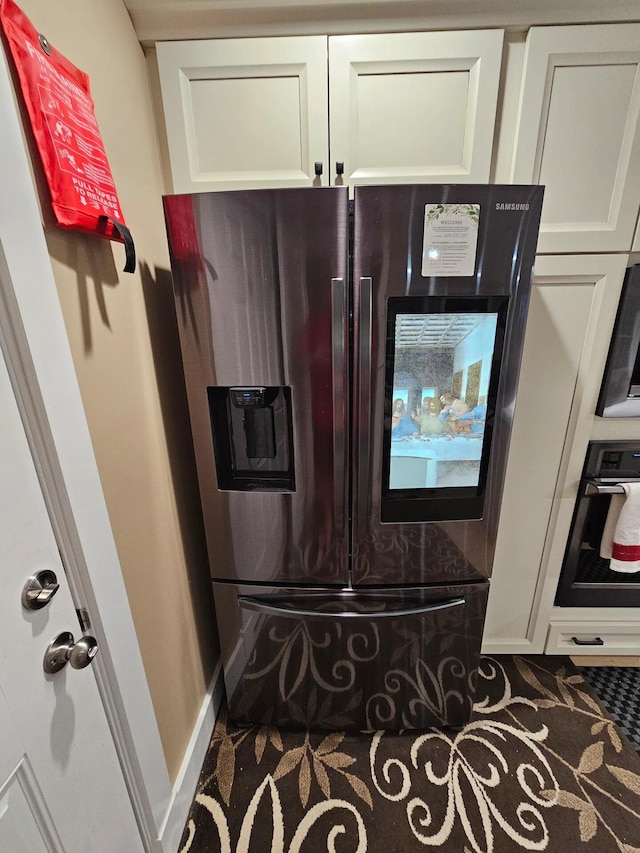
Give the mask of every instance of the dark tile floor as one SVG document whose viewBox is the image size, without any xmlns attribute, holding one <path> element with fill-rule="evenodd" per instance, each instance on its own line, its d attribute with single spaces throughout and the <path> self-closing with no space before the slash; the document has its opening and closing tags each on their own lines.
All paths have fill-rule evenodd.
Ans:
<svg viewBox="0 0 640 853">
<path fill-rule="evenodd" d="M 638 753 L 640 752 L 640 667 L 632 667 L 588 666 L 580 668 L 580 672 L 595 692 L 620 729 L 622 730 Z"/>
</svg>

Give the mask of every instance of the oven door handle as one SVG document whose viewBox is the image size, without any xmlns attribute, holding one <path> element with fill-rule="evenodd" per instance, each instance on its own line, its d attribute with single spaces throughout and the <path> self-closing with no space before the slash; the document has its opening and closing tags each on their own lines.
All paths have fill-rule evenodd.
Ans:
<svg viewBox="0 0 640 853">
<path fill-rule="evenodd" d="M 586 479 L 584 492 L 585 496 L 603 495 L 612 494 L 624 494 L 625 491 L 620 482 L 637 482 L 637 480 L 625 480 L 609 482 L 605 482 L 594 478 L 594 479 Z"/>
</svg>

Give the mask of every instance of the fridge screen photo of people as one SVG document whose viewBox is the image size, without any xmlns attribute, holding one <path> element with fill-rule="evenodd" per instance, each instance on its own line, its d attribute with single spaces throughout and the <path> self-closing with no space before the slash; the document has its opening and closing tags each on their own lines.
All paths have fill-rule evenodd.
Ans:
<svg viewBox="0 0 640 853">
<path fill-rule="evenodd" d="M 537 185 L 407 185 L 355 188 L 353 202 L 346 187 L 253 190 L 166 196 L 164 200 L 178 325 L 230 717 L 241 722 L 337 729 L 393 729 L 462 725 L 470 718 L 510 440 L 543 193 Z"/>
</svg>

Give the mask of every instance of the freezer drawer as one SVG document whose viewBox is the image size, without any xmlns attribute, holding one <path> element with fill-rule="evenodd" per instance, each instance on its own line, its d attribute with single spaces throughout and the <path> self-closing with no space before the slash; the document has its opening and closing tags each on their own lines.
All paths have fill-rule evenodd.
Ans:
<svg viewBox="0 0 640 853">
<path fill-rule="evenodd" d="M 213 584 L 222 644 L 229 715 L 235 722 L 346 730 L 421 729 L 433 726 L 462 727 L 471 716 L 488 588 L 488 582 L 472 584 L 402 589 L 333 590 L 325 589 L 281 589 Z"/>
</svg>

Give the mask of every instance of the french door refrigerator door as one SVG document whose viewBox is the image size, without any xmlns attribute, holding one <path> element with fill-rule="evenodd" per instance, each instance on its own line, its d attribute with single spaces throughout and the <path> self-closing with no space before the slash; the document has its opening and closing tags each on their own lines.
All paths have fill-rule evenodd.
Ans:
<svg viewBox="0 0 640 853">
<path fill-rule="evenodd" d="M 353 559 L 353 585 L 452 583 L 490 577 L 491 572 L 542 202 L 542 188 L 525 186 L 407 186 L 359 187 L 355 190 L 354 287 Z"/>
<path fill-rule="evenodd" d="M 256 587 L 214 583 L 230 718 L 241 722 L 313 728 L 365 730 L 463 726 L 471 715 L 485 608 L 489 583 L 463 585 L 350 591 Z"/>
<path fill-rule="evenodd" d="M 177 314 L 211 572 L 214 578 L 247 582 L 348 584 L 348 289 L 348 201 L 347 188 L 208 193 L 164 198 Z"/>
</svg>

